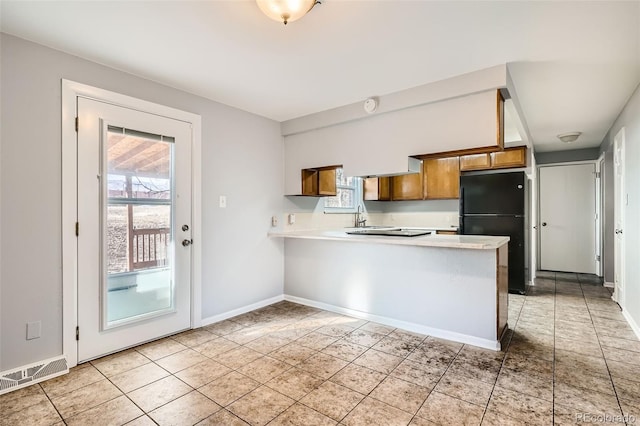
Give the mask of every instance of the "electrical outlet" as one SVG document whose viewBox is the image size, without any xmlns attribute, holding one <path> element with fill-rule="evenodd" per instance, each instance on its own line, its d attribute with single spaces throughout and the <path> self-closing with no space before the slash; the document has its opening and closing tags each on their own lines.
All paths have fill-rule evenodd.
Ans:
<svg viewBox="0 0 640 426">
<path fill-rule="evenodd" d="M 41 321 L 34 321 L 36 322 L 31 322 L 27 323 L 27 332 L 26 339 L 29 340 L 36 339 L 41 337 Z"/>
<path fill-rule="evenodd" d="M 289 225 L 291 225 L 295 224 L 296 219 L 295 214 L 292 213 L 288 215 L 288 221 Z"/>
<path fill-rule="evenodd" d="M 226 208 L 227 206 L 227 197 L 223 195 L 222 194 L 219 198 L 219 207 L 222 208 Z"/>
<path fill-rule="evenodd" d="M 273 227 L 277 227 L 278 225 L 278 220 L 277 216 L 272 216 L 271 221 L 271 226 Z"/>
</svg>

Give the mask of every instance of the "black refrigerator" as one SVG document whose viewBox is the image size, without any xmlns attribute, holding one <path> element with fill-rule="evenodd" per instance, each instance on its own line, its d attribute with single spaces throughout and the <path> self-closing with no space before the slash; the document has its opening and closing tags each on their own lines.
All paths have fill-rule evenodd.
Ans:
<svg viewBox="0 0 640 426">
<path fill-rule="evenodd" d="M 503 173 L 462 175 L 460 179 L 460 234 L 467 235 L 482 235 L 505 236 L 511 237 L 508 247 L 509 289 L 510 293 L 524 294 L 528 278 L 528 250 L 527 246 L 528 212 L 528 179 L 523 171 Z"/>
</svg>

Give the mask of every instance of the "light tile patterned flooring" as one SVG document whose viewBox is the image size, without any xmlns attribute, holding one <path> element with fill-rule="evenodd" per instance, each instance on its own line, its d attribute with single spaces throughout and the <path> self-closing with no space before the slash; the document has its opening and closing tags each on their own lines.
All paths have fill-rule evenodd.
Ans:
<svg viewBox="0 0 640 426">
<path fill-rule="evenodd" d="M 446 341 L 287 302 L 280 303 L 227 320 L 80 365 L 69 374 L 0 397 L 1 425 L 217 425 L 433 425 L 468 425 L 575 424 L 578 415 L 593 421 L 606 414 L 613 421 L 632 415 L 640 419 L 640 344 L 607 291 L 583 275 L 546 273 L 525 296 L 511 296 L 509 310 L 510 333 L 505 340 L 506 351 L 495 352 Z"/>
</svg>

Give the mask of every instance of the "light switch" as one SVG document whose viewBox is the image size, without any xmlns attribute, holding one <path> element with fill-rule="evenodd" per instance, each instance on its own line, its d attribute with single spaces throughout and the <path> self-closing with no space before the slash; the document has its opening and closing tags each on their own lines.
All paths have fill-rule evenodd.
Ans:
<svg viewBox="0 0 640 426">
<path fill-rule="evenodd" d="M 26 339 L 29 340 L 36 339 L 41 337 L 41 321 L 37 321 L 35 322 L 31 322 L 27 323 L 27 334 Z"/>
<path fill-rule="evenodd" d="M 219 198 L 219 207 L 222 208 L 226 208 L 227 204 L 227 201 L 226 196 L 222 195 Z"/>
<path fill-rule="evenodd" d="M 292 225 L 294 224 L 296 219 L 295 214 L 294 215 L 293 213 L 288 215 L 288 222 L 291 226 Z"/>
<path fill-rule="evenodd" d="M 278 225 L 278 220 L 277 216 L 272 216 L 271 221 L 271 226 L 273 227 L 277 227 Z"/>
</svg>

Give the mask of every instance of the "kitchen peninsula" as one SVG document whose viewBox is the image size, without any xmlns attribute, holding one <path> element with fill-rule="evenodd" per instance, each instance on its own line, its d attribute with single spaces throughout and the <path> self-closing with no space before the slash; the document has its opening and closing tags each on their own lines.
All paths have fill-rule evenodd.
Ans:
<svg viewBox="0 0 640 426">
<path fill-rule="evenodd" d="M 285 299 L 378 322 L 407 330 L 500 351 L 500 339 L 507 326 L 508 290 L 508 237 L 453 235 L 428 235 L 412 237 L 349 235 L 343 230 L 301 230 L 289 232 L 271 232 L 270 236 L 285 238 Z"/>
</svg>

